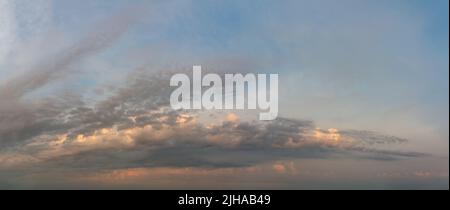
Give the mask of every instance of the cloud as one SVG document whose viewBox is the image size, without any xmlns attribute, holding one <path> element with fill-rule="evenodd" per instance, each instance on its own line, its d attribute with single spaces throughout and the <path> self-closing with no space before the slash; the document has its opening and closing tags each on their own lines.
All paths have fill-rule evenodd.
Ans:
<svg viewBox="0 0 450 210">
<path fill-rule="evenodd" d="M 376 133 L 369 131 L 363 131 L 330 129 L 326 130 L 319 129 L 310 121 L 282 118 L 268 122 L 256 121 L 243 119 L 235 113 L 228 113 L 223 116 L 219 113 L 209 113 L 213 119 L 222 119 L 220 122 L 213 123 L 201 119 L 202 112 L 178 111 L 171 110 L 167 100 L 171 90 L 167 83 L 170 73 L 151 74 L 140 71 L 130 77 L 128 85 L 120 89 L 114 94 L 99 101 L 92 107 L 77 103 L 70 103 L 60 107 L 57 115 L 49 111 L 45 121 L 35 124 L 36 131 L 28 134 L 26 143 L 22 143 L 20 152 L 16 153 L 28 158 L 17 159 L 17 165 L 40 168 L 47 168 L 99 170 L 113 170 L 126 168 L 159 167 L 189 167 L 212 168 L 247 167 L 275 161 L 293 159 L 361 158 L 376 160 L 394 160 L 406 158 L 427 156 L 420 153 L 378 149 L 377 145 L 405 143 L 405 139 Z M 3 159 L 0 163 L 4 163 L 15 154 Z"/>
<path fill-rule="evenodd" d="M 252 170 L 257 166 L 268 164 L 271 171 L 281 174 L 297 173 L 293 160 L 318 159 L 322 160 L 347 159 L 378 161 L 392 161 L 424 157 L 429 155 L 419 152 L 398 150 L 390 147 L 409 143 L 407 139 L 371 131 L 333 128 L 327 129 L 318 129 L 314 121 L 281 117 L 276 120 L 268 122 L 255 121 L 236 113 L 176 111 L 170 109 L 168 100 L 171 92 L 168 82 L 172 72 L 165 69 L 157 71 L 149 65 L 144 65 L 131 73 L 124 82 L 112 89 L 105 88 L 104 94 L 94 96 L 96 100 L 86 101 L 80 92 L 62 92 L 50 97 L 37 96 L 33 98 L 25 98 L 28 94 L 58 81 L 62 81 L 70 75 L 77 73 L 72 67 L 84 59 L 103 52 L 118 41 L 139 18 L 139 10 L 131 9 L 122 12 L 93 27 L 93 30 L 81 39 L 60 51 L 56 56 L 42 60 L 27 69 L 25 74 L 0 83 L 0 180 L 9 180 L 13 178 L 50 172 L 58 174 L 87 172 L 97 174 L 91 180 L 104 177 L 138 177 L 162 169 L 183 173 L 185 169 L 203 171 Z M 208 64 L 219 67 L 226 63 L 227 67 L 240 72 L 256 70 L 250 65 L 244 65 L 250 69 L 241 70 L 243 61 L 236 65 L 223 58 L 212 58 Z M 5 33 L 0 33 L 0 41 L 10 41 L 14 37 L 15 29 L 9 25 Z M 2 10 L 0 5 L 0 11 L 9 11 L 2 16 L 11 17 L 9 6 Z M 317 50 L 303 59 L 307 60 L 322 50 Z M 203 115 L 208 115 L 210 119 L 203 119 Z M 320 44 L 328 47 L 327 42 Z M 334 68 L 323 68 L 329 71 Z M 310 59 L 314 63 L 319 61 Z"/>
<path fill-rule="evenodd" d="M 64 111 L 70 110 L 76 106 L 81 104 L 76 94 L 64 93 L 55 97 L 32 101 L 23 100 L 26 95 L 55 81 L 62 80 L 75 71 L 70 66 L 89 56 L 102 51 L 106 49 L 117 41 L 128 29 L 130 25 L 136 21 L 139 13 L 137 10 L 128 9 L 100 23 L 88 34 L 83 38 L 76 42 L 66 49 L 61 50 L 58 54 L 50 58 L 42 60 L 36 65 L 32 66 L 21 75 L 3 82 L 0 86 L 0 145 L 8 143 L 14 143 L 21 142 L 40 134 L 66 128 L 60 125 L 56 119 L 62 117 Z M 78 110 L 71 110 L 75 112 Z"/>
<path fill-rule="evenodd" d="M 1 131 L 2 149 L 0 157 L 0 171 L 5 180 L 26 175 L 48 173 L 49 168 L 54 173 L 99 173 L 119 171 L 114 177 L 123 176 L 127 169 L 148 169 L 169 168 L 173 169 L 194 168 L 210 170 L 217 170 L 239 168 L 249 168 L 274 162 L 273 170 L 279 174 L 296 172 L 289 164 L 284 164 L 283 161 L 307 159 L 363 159 L 381 161 L 390 161 L 429 156 L 423 153 L 383 149 L 378 146 L 404 144 L 408 140 L 371 131 L 328 129 L 318 129 L 313 121 L 283 118 L 268 122 L 255 121 L 235 113 L 176 111 L 171 110 L 168 101 L 171 90 L 167 83 L 171 74 L 167 72 L 153 73 L 143 70 L 138 70 L 129 76 L 127 84 L 91 105 L 87 105 L 77 95 L 62 95 L 55 98 L 48 98 L 22 108 L 3 106 Z M 215 121 L 201 118 L 206 114 Z"/>
<path fill-rule="evenodd" d="M 91 33 L 61 52 L 56 56 L 43 61 L 36 66 L 34 66 L 23 75 L 6 82 L 0 89 L 0 97 L 4 100 L 12 100 L 21 98 L 24 94 L 41 87 L 57 79 L 65 76 L 70 72 L 68 67 L 72 64 L 88 56 L 106 49 L 125 33 L 132 22 L 136 20 L 136 14 L 131 11 L 127 11 L 127 13 L 121 13 L 98 25 Z"/>
<path fill-rule="evenodd" d="M 268 122 L 255 121 L 240 116 L 236 113 L 209 113 L 210 117 L 219 123 L 213 123 L 201 118 L 202 112 L 170 110 L 168 99 L 172 89 L 168 84 L 172 71 L 156 72 L 144 65 L 129 75 L 124 86 L 108 93 L 89 105 L 77 94 L 65 93 L 54 97 L 40 98 L 25 103 L 21 100 L 23 95 L 34 89 L 63 78 L 55 75 L 70 73 L 63 70 L 69 65 L 85 56 L 105 48 L 116 40 L 126 29 L 129 21 L 112 28 L 108 27 L 104 30 L 98 29 L 61 57 L 56 57 L 57 61 L 46 64 L 49 68 L 37 68 L 29 73 L 39 77 L 24 76 L 6 83 L 0 94 L 4 99 L 0 104 L 0 137 L 3 150 L 7 152 L 0 160 L 0 168 L 25 168 L 36 170 L 54 168 L 61 170 L 118 170 L 126 168 L 182 167 L 209 168 L 233 168 L 249 167 L 281 160 L 302 159 L 360 158 L 375 160 L 394 160 L 427 156 L 421 153 L 379 149 L 379 145 L 404 143 L 408 140 L 371 131 L 329 129 L 325 130 L 317 128 L 313 121 L 283 118 Z M 105 32 L 109 36 L 104 39 Z"/>
</svg>

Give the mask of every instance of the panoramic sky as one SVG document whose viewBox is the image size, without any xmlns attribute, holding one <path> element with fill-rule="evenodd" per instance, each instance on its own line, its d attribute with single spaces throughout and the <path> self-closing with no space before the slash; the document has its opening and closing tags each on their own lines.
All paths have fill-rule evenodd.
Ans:
<svg viewBox="0 0 450 210">
<path fill-rule="evenodd" d="M 449 189 L 449 0 L 285 0 L 281 1 L 263 0 L 254 1 L 220 0 L 133 1 L 117 0 L 0 0 L 0 189 L 408 189 Z M 169 103 L 171 88 L 168 82 L 174 73 L 192 73 L 192 65 L 201 65 L 206 73 L 274 73 L 279 75 L 279 116 L 274 121 L 259 121 L 254 111 L 223 110 L 172 110 Z"/>
</svg>

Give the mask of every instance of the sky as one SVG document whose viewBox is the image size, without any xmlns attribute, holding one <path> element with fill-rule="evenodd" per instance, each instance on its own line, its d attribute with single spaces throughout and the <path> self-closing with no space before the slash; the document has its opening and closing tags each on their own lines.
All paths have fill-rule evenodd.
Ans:
<svg viewBox="0 0 450 210">
<path fill-rule="evenodd" d="M 52 0 L 0 0 L 0 189 L 448 189 L 449 163 L 449 10 L 448 0 L 292 0 L 278 1 L 198 0 L 154 1 L 96 0 L 92 1 Z M 179 111 L 169 108 L 170 78 L 174 73 L 190 73 L 193 65 L 200 65 L 209 73 L 275 73 L 279 75 L 279 117 L 273 121 L 263 122 L 251 111 L 223 110 Z"/>
</svg>

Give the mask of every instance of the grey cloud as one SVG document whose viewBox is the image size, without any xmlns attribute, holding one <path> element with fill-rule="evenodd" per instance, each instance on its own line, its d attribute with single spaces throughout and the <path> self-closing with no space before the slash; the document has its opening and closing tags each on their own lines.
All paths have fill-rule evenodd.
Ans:
<svg viewBox="0 0 450 210">
<path fill-rule="evenodd" d="M 359 140 L 365 143 L 370 144 L 382 144 L 387 143 L 383 140 L 385 139 L 389 139 L 394 143 L 406 143 L 407 141 L 406 139 L 393 136 L 384 135 L 376 132 L 370 131 L 351 130 L 347 130 L 342 132 L 345 135 Z"/>
<path fill-rule="evenodd" d="M 184 111 L 174 111 L 167 108 L 169 104 L 168 99 L 172 89 L 168 85 L 170 72 L 151 73 L 144 68 L 138 70 L 127 79 L 126 85 L 100 100 L 93 106 L 86 105 L 78 97 L 71 95 L 49 99 L 39 106 L 24 113 L 23 119 L 16 121 L 31 123 L 12 127 L 2 126 L 1 140 L 8 138 L 22 146 L 20 151 L 41 161 L 26 166 L 35 170 L 50 168 L 60 168 L 57 170 L 99 170 L 144 167 L 199 167 L 208 168 L 243 167 L 281 160 L 295 159 L 352 158 L 379 160 L 396 160 L 404 158 L 413 158 L 427 156 L 421 153 L 379 149 L 377 146 L 404 143 L 408 140 L 371 131 L 346 130 L 338 131 L 344 141 L 337 143 L 329 139 L 321 140 L 313 136 L 316 131 L 329 136 L 329 131 L 316 129 L 313 121 L 283 118 L 268 122 L 254 121 L 231 122 L 225 121 L 212 127 L 195 121 L 196 112 Z M 110 137 L 91 147 L 84 147 L 77 144 L 76 140 L 79 135 L 87 136 L 96 135 L 99 130 L 113 128 L 120 132 L 135 128 L 143 129 L 151 125 L 152 131 L 144 131 L 132 136 L 134 145 L 125 147 L 121 142 L 120 135 Z M 56 136 L 67 135 L 67 140 L 61 146 L 63 151 L 48 157 L 42 157 L 41 153 L 51 149 Z M 179 117 L 184 117 L 186 121 L 193 123 L 188 128 L 184 128 L 177 123 Z M 158 132 L 171 132 L 169 136 L 155 137 Z M 14 122 L 13 118 L 6 118 L 8 112 L 4 112 L 2 120 Z"/>
<path fill-rule="evenodd" d="M 75 43 L 68 49 L 63 50 L 60 54 L 47 60 L 42 62 L 36 66 L 34 66 L 23 75 L 21 76 L 6 82 L 0 89 L 0 97 L 4 100 L 12 100 L 20 98 L 27 93 L 43 86 L 54 80 L 62 77 L 68 73 L 70 69 L 68 67 L 72 64 L 94 53 L 104 50 L 112 44 L 126 32 L 130 24 L 134 22 L 137 16 L 133 11 L 127 11 L 111 18 L 95 27 L 95 30 L 79 41 Z"/>
<path fill-rule="evenodd" d="M 378 145 L 403 143 L 408 141 L 401 138 L 385 135 L 370 131 L 347 130 L 338 132 L 342 137 L 352 139 L 352 144 L 340 144 L 330 141 L 318 141 L 311 136 L 315 129 L 314 122 L 294 119 L 280 118 L 274 121 L 265 123 L 254 121 L 237 123 L 228 121 L 210 128 L 198 123 L 185 131 L 177 125 L 177 119 L 187 112 L 172 111 L 152 112 L 168 106 L 168 101 L 171 88 L 167 85 L 172 72 L 149 73 L 145 66 L 129 77 L 127 85 L 119 89 L 111 95 L 98 101 L 92 106 L 84 103 L 79 96 L 67 94 L 35 101 L 24 101 L 23 96 L 71 73 L 69 66 L 84 58 L 107 48 L 123 35 L 137 16 L 132 10 L 119 15 L 101 24 L 90 34 L 59 55 L 30 69 L 27 74 L 9 81 L 0 88 L 0 144 L 3 150 L 13 150 L 18 148 L 19 152 L 36 158 L 41 161 L 27 166 L 36 170 L 46 170 L 57 167 L 61 170 L 80 169 L 94 169 L 98 170 L 140 167 L 158 167 L 162 166 L 183 167 L 208 167 L 212 168 L 231 167 L 241 167 L 286 159 L 319 158 L 364 158 L 378 160 L 396 160 L 402 158 L 423 157 L 422 153 L 383 150 L 377 148 Z M 113 142 L 99 147 L 83 148 L 73 142 L 80 135 L 89 136 L 102 129 L 116 128 L 118 132 L 133 128 L 143 128 L 150 124 L 156 133 L 165 129 L 174 130 L 173 134 L 158 140 L 144 132 L 134 137 L 135 146 L 125 146 Z M 63 143 L 62 149 L 68 152 L 41 158 L 40 153 L 52 148 L 51 144 L 58 135 L 67 135 L 68 141 Z M 220 139 L 215 142 L 207 138 L 212 136 Z"/>
<path fill-rule="evenodd" d="M 7 112 L 3 112 L 4 122 L 30 122 L 26 124 L 9 127 L 2 125 L 1 140 L 8 139 L 22 145 L 21 152 L 38 158 L 40 162 L 26 166 L 35 170 L 46 168 L 59 168 L 59 170 L 99 170 L 144 167 L 202 167 L 206 168 L 243 167 L 281 160 L 293 159 L 350 158 L 360 158 L 378 160 L 392 160 L 427 156 L 420 153 L 378 149 L 379 145 L 404 143 L 408 140 L 371 131 L 346 130 L 338 132 L 344 140 L 351 139 L 351 143 L 346 142 L 336 143 L 328 139 L 322 140 L 315 139 L 314 132 L 321 132 L 326 135 L 331 134 L 324 130 L 317 130 L 313 121 L 283 118 L 268 122 L 253 121 L 233 122 L 227 121 L 211 127 L 194 121 L 195 112 L 166 110 L 169 104 L 168 99 L 172 89 L 167 85 L 170 78 L 170 72 L 151 73 L 143 67 L 130 75 L 124 87 L 120 88 L 109 96 L 102 99 L 92 106 L 85 105 L 78 97 L 71 95 L 45 100 L 41 105 L 26 112 L 19 112 L 25 116 L 19 120 L 12 119 L 19 114 L 13 114 L 8 118 Z M 123 146 L 115 140 L 121 136 L 110 137 L 102 142 L 100 146 L 93 145 L 91 149 L 75 144 L 78 135 L 88 136 L 95 135 L 100 130 L 113 128 L 120 132 L 135 128 L 143 128 L 150 125 L 152 129 L 150 133 L 143 131 L 133 136 L 134 146 Z M 65 151 L 49 157 L 41 157 L 41 153 L 52 148 L 51 144 L 58 135 L 67 135 L 68 140 L 61 147 Z M 183 128 L 176 122 L 180 116 L 193 124 L 187 128 Z M 158 137 L 151 135 L 163 131 L 171 131 L 170 135 Z M 217 137 L 216 141 L 209 139 Z"/>
<path fill-rule="evenodd" d="M 24 100 L 25 95 L 52 82 L 63 78 L 73 72 L 71 65 L 86 57 L 99 52 L 107 48 L 119 39 L 128 29 L 131 24 L 136 21 L 139 13 L 136 9 L 128 9 L 97 25 L 90 33 L 67 49 L 62 50 L 60 54 L 42 61 L 38 65 L 33 66 L 22 75 L 18 77 L 11 79 L 0 85 L 0 144 L 21 142 L 45 132 L 50 132 L 63 128 L 58 120 L 64 112 L 78 106 L 73 102 L 78 98 L 66 97 L 63 96 L 43 99 L 37 102 Z"/>
<path fill-rule="evenodd" d="M 158 141 L 144 133 L 135 137 L 136 144 L 131 147 L 114 146 L 89 149 L 66 155 L 60 155 L 47 159 L 37 167 L 42 168 L 59 168 L 63 170 L 97 170 L 150 167 L 198 167 L 207 168 L 246 167 L 280 160 L 299 159 L 352 158 L 379 160 L 395 160 L 405 158 L 423 157 L 427 155 L 420 153 L 382 150 L 375 147 L 369 147 L 363 142 L 357 142 L 347 146 L 326 144 L 328 142 L 319 142 L 307 134 L 314 128 L 313 122 L 287 119 L 282 118 L 269 123 L 251 122 L 239 123 L 225 122 L 212 128 L 207 128 L 203 125 L 197 124 L 187 130 L 183 130 L 172 123 L 179 113 L 167 113 L 168 119 L 161 122 L 152 121 L 147 124 L 164 126 L 169 124 L 175 133 Z M 229 138 L 240 139 L 236 144 L 229 144 L 221 142 L 212 142 L 207 138 L 212 135 L 225 135 L 224 141 L 230 140 Z M 379 135 L 374 144 L 396 144 L 398 138 Z M 294 147 L 288 146 L 291 140 L 302 146 Z M 68 142 L 66 149 L 71 150 L 77 148 Z M 159 128 L 155 126 L 154 132 L 158 132 Z"/>
</svg>

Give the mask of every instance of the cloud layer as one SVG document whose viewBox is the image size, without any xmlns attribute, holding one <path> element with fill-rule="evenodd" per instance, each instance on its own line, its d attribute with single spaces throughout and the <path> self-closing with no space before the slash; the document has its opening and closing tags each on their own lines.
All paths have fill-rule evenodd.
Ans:
<svg viewBox="0 0 450 210">
<path fill-rule="evenodd" d="M 298 173 L 309 174 L 306 170 L 298 170 L 298 161 L 323 161 L 320 165 L 333 168 L 331 161 L 367 161 L 373 164 L 384 163 L 389 164 L 398 162 L 434 158 L 432 154 L 406 149 L 411 141 L 404 138 L 369 130 L 351 129 L 339 129 L 340 125 L 325 129 L 319 127 L 314 120 L 306 120 L 296 117 L 280 117 L 274 121 L 266 122 L 255 120 L 246 113 L 218 111 L 175 111 L 170 109 L 169 98 L 172 89 L 168 84 L 173 73 L 188 72 L 192 66 L 181 65 L 156 67 L 148 62 L 131 67 L 126 66 L 120 75 L 97 75 L 102 78 L 123 77 L 119 81 L 90 92 L 75 88 L 68 91 L 54 88 L 55 83 L 63 83 L 80 74 L 94 75 L 98 72 L 82 72 L 79 67 L 90 59 L 95 60 L 116 46 L 141 20 L 140 15 L 147 12 L 136 7 L 126 9 L 93 25 L 81 39 L 66 40 L 63 46 L 51 46 L 47 51 L 55 52 L 50 56 L 37 54 L 23 60 L 33 60 L 17 66 L 3 61 L 12 56 L 21 57 L 21 50 L 12 50 L 21 39 L 17 23 L 25 21 L 32 25 L 47 25 L 50 6 L 36 7 L 29 17 L 16 18 L 16 5 L 8 0 L 0 0 L 0 43 L 5 48 L 0 48 L 0 68 L 5 68 L 4 72 L 15 72 L 0 80 L 0 188 L 16 187 L 22 185 L 29 186 L 35 180 L 62 186 L 72 181 L 64 176 L 76 177 L 78 182 L 89 183 L 105 180 L 107 185 L 119 180 L 129 178 L 138 180 L 143 177 L 147 180 L 159 179 L 163 186 L 169 187 L 167 182 L 193 175 L 205 178 L 239 173 L 257 179 L 259 174 L 270 180 L 276 180 L 280 176 L 289 183 L 297 183 Z M 271 68 L 271 62 L 243 56 L 227 58 L 219 53 L 202 60 L 209 71 L 222 74 L 225 68 L 241 73 L 258 71 L 260 67 Z M 281 46 L 288 43 L 289 47 L 284 49 L 296 55 L 301 48 L 291 44 L 290 34 L 306 34 L 308 39 L 315 39 L 317 35 L 311 35 L 307 28 L 275 30 L 280 24 L 267 22 L 270 30 L 279 32 L 271 44 Z M 446 177 L 445 170 L 441 174 L 420 170 L 408 172 L 408 176 L 421 177 Z M 323 62 L 320 49 L 302 58 L 314 64 Z M 330 42 L 311 44 L 313 48 L 328 48 L 333 39 L 328 40 L 328 34 L 321 34 Z M 328 78 L 333 70 L 325 63 L 321 75 Z M 156 50 L 154 61 L 166 56 Z M 329 176 L 327 181 L 334 180 L 333 172 L 328 172 L 323 176 Z M 49 94 L 38 92 L 50 87 L 54 91 Z M 344 41 L 353 40 L 345 33 L 340 35 Z M 318 70 L 311 69 L 304 72 L 314 75 Z M 41 38 L 48 43 L 53 41 L 41 34 Z M 380 173 L 380 177 L 388 177 L 393 173 Z M 317 115 L 326 116 L 330 111 L 325 110 Z M 242 36 L 244 40 L 251 38 L 253 42 L 253 36 Z M 46 5 L 42 0 L 34 6 Z M 79 81 L 81 85 L 86 85 L 90 81 Z M 41 47 L 37 47 L 30 52 L 40 51 Z M 359 41 L 354 43 L 359 47 L 363 46 Z M 175 51 L 168 56 L 177 56 Z M 122 56 L 125 60 L 132 56 Z M 240 42 L 234 39 L 233 45 Z M 315 31 L 323 28 L 313 27 Z M 273 56 L 273 61 L 280 58 Z M 164 179 L 167 174 L 170 178 Z"/>
</svg>

